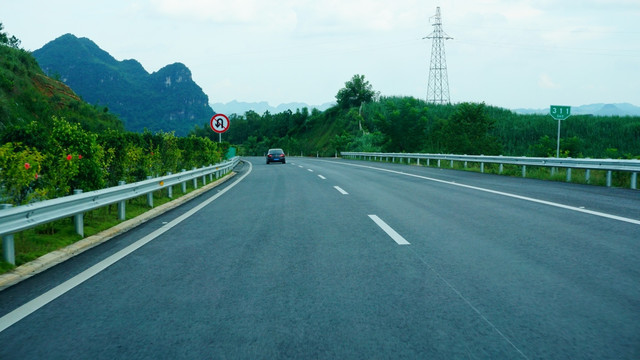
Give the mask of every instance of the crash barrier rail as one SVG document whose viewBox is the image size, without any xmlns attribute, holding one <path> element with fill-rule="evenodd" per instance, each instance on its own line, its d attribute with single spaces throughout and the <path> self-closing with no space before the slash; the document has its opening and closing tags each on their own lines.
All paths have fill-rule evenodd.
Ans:
<svg viewBox="0 0 640 360">
<path fill-rule="evenodd" d="M 566 168 L 566 181 L 571 182 L 571 169 L 585 169 L 585 182 L 590 183 L 590 170 L 601 170 L 606 171 L 606 186 L 611 188 L 612 180 L 612 172 L 617 171 L 627 172 L 631 174 L 630 189 L 637 189 L 637 175 L 640 170 L 640 160 L 600 159 L 551 158 L 529 157 L 487 156 L 481 155 L 477 156 L 469 155 L 436 154 L 402 153 L 346 152 L 341 152 L 341 157 L 346 158 L 380 161 L 388 161 L 395 162 L 397 158 L 402 162 L 405 158 L 409 165 L 413 158 L 419 166 L 421 160 L 426 162 L 426 166 L 430 166 L 430 161 L 437 161 L 437 166 L 441 167 L 441 161 L 449 161 L 451 169 L 455 162 L 464 162 L 465 169 L 468 163 L 480 163 L 480 172 L 484 173 L 484 163 L 490 163 L 499 164 L 499 173 L 503 173 L 503 165 L 507 164 L 521 166 L 522 172 L 522 177 L 526 177 L 527 166 L 550 167 L 552 172 L 557 168 Z"/>
<path fill-rule="evenodd" d="M 32 203 L 15 207 L 10 204 L 0 204 L 0 237 L 2 237 L 3 253 L 3 260 L 15 265 L 15 254 L 13 234 L 63 218 L 74 217 L 75 231 L 84 238 L 83 213 L 116 203 L 118 204 L 118 220 L 125 220 L 125 201 L 132 198 L 147 195 L 147 204 L 153 208 L 153 192 L 167 188 L 170 199 L 173 195 L 173 186 L 180 184 L 184 194 L 187 190 L 187 182 L 192 180 L 194 189 L 198 187 L 198 177 L 205 185 L 207 175 L 212 182 L 214 176 L 218 178 L 230 172 L 239 163 L 239 157 L 235 157 L 227 161 L 188 171 L 184 169 L 179 173 L 154 178 L 150 177 L 143 181 L 127 184 L 122 181 L 118 186 L 84 193 L 80 190 L 74 190 L 74 194 L 59 198 Z"/>
</svg>

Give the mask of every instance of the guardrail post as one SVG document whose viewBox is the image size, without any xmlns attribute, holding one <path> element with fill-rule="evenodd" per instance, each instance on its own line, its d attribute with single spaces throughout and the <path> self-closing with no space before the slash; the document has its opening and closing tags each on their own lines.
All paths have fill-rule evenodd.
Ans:
<svg viewBox="0 0 640 360">
<path fill-rule="evenodd" d="M 430 165 L 430 160 L 431 159 L 427 158 L 427 167 L 431 166 Z"/>
<path fill-rule="evenodd" d="M 2 238 L 3 260 L 15 266 L 15 252 L 14 237 L 13 233 L 8 235 L 4 235 Z M 12 207 L 12 204 L 0 204 L 0 209 L 7 209 Z"/>
<path fill-rule="evenodd" d="M 499 174 L 502 174 L 503 172 L 504 165 L 501 163 L 499 165 Z"/>
<path fill-rule="evenodd" d="M 82 237 L 84 237 L 83 224 L 83 213 L 79 213 L 79 214 L 74 215 L 74 221 L 75 229 L 76 233 L 80 235 Z M 84 191 L 80 189 L 75 189 L 74 191 L 74 195 L 76 194 L 80 194 Z"/>
<path fill-rule="evenodd" d="M 464 164 L 464 168 L 467 169 L 468 165 L 468 161 L 465 161 Z"/>
<path fill-rule="evenodd" d="M 151 208 L 153 208 L 153 192 L 149 192 L 148 194 L 147 192 L 147 205 Z M 152 179 L 152 176 L 147 176 L 147 180 Z"/>
<path fill-rule="evenodd" d="M 588 185 L 590 182 L 590 171 L 591 171 L 590 169 L 586 169 L 585 172 L 585 181 Z"/>
<path fill-rule="evenodd" d="M 572 177 L 571 172 L 572 172 L 571 168 L 567 168 L 566 178 L 566 182 L 571 182 L 571 175 Z"/>
<path fill-rule="evenodd" d="M 437 164 L 438 168 L 439 168 L 441 164 L 441 159 L 438 159 L 438 166 Z"/>
<path fill-rule="evenodd" d="M 633 172 L 631 175 L 631 183 L 630 185 L 631 189 L 637 189 L 637 172 Z"/>
<path fill-rule="evenodd" d="M 168 186 L 167 191 L 168 192 L 167 196 L 170 198 L 172 198 L 172 186 Z M 167 175 L 172 175 L 172 172 L 167 172 Z"/>
<path fill-rule="evenodd" d="M 211 181 L 212 183 L 213 179 L 213 172 L 210 172 L 209 175 L 209 181 Z M 211 164 L 208 166 L 210 167 L 213 165 Z"/>
<path fill-rule="evenodd" d="M 118 219 L 122 221 L 124 221 L 126 217 L 126 206 L 125 208 L 126 201 L 124 200 L 118 202 L 117 210 L 118 214 Z M 121 186 L 125 184 L 125 181 L 119 181 L 117 185 Z"/>
<path fill-rule="evenodd" d="M 198 184 L 197 177 L 194 177 L 193 180 L 193 186 L 195 190 L 198 186 Z M 194 167 L 193 170 L 196 170 L 196 167 Z"/>
<path fill-rule="evenodd" d="M 481 173 L 484 173 L 484 163 L 481 163 Z"/>
<path fill-rule="evenodd" d="M 522 165 L 522 176 L 523 178 L 526 177 L 526 165 Z"/>
<path fill-rule="evenodd" d="M 420 166 L 420 158 L 417 158 L 416 161 L 416 165 L 419 166 Z"/>
<path fill-rule="evenodd" d="M 181 184 L 183 194 L 184 193 L 188 192 L 187 191 L 186 181 L 183 181 Z M 182 169 L 181 172 L 186 172 L 186 169 Z"/>
<path fill-rule="evenodd" d="M 454 166 L 454 161 L 452 160 L 450 160 L 450 168 L 453 168 Z"/>
<path fill-rule="evenodd" d="M 606 185 L 607 187 L 611 187 L 612 185 L 612 172 L 610 169 L 608 172 L 607 170 L 606 181 Z"/>
</svg>

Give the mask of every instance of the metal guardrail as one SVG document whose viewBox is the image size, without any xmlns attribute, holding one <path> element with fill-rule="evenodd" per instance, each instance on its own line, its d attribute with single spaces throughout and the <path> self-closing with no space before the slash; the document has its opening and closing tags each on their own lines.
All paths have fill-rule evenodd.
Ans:
<svg viewBox="0 0 640 360">
<path fill-rule="evenodd" d="M 415 159 L 419 166 L 421 160 L 425 160 L 428 167 L 432 160 L 437 161 L 440 168 L 441 161 L 449 161 L 452 168 L 455 161 L 462 162 L 481 163 L 481 172 L 484 172 L 484 163 L 491 163 L 500 164 L 500 173 L 502 173 L 504 164 L 522 166 L 522 176 L 526 178 L 526 166 L 558 168 L 567 168 L 567 181 L 571 181 L 571 169 L 586 169 L 585 176 L 587 182 L 589 182 L 590 174 L 590 170 L 600 170 L 607 171 L 607 187 L 611 186 L 612 171 L 622 171 L 631 173 L 631 183 L 630 188 L 637 189 L 637 175 L 640 170 L 640 160 L 596 159 L 554 158 L 528 157 L 488 156 L 483 156 L 443 154 L 397 153 L 342 152 L 341 157 L 374 160 L 383 160 L 395 162 L 395 159 L 406 159 L 409 164 L 411 159 Z"/>
<path fill-rule="evenodd" d="M 15 258 L 13 246 L 13 234 L 63 218 L 74 217 L 75 221 L 76 232 L 83 237 L 83 213 L 118 202 L 118 214 L 120 220 L 124 220 L 124 208 L 126 200 L 147 194 L 147 202 L 152 208 L 153 204 L 152 192 L 167 188 L 171 198 L 173 185 L 182 184 L 182 192 L 186 192 L 186 181 L 194 181 L 194 187 L 197 187 L 197 179 L 202 177 L 202 182 L 206 184 L 206 176 L 210 175 L 211 181 L 214 174 L 218 177 L 231 171 L 239 161 L 239 157 L 234 157 L 233 159 L 217 164 L 182 172 L 128 184 L 122 183 L 118 186 L 84 193 L 80 191 L 73 195 L 33 203 L 15 207 L 0 207 L 0 235 L 3 239 L 3 255 L 5 260 L 15 265 Z"/>
</svg>

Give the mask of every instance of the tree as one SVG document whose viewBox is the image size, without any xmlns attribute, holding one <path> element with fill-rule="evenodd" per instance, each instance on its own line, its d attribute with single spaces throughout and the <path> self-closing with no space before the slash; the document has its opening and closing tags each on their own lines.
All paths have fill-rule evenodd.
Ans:
<svg viewBox="0 0 640 360">
<path fill-rule="evenodd" d="M 487 116 L 485 112 L 485 104 L 460 103 L 443 130 L 445 151 L 455 154 L 484 155 L 494 155 L 500 153 L 502 146 L 496 137 L 492 136 L 489 132 L 494 128 L 495 121 Z"/>
<path fill-rule="evenodd" d="M 1 31 L 5 28 L 4 27 L 2 23 L 0 23 L 0 44 L 5 45 L 7 45 L 13 48 L 19 48 L 21 41 L 14 36 L 9 37 L 6 33 L 5 33 Z"/>
<path fill-rule="evenodd" d="M 361 104 L 373 101 L 376 96 L 376 92 L 374 91 L 372 86 L 369 82 L 365 80 L 365 76 L 356 74 L 350 80 L 345 83 L 345 87 L 339 90 L 336 96 L 337 102 L 339 107 L 345 109 L 353 107 L 359 107 Z"/>
<path fill-rule="evenodd" d="M 416 98 L 397 98 L 385 99 L 383 103 L 386 112 L 376 114 L 376 122 L 377 128 L 386 136 L 387 141 L 384 147 L 384 151 L 397 152 L 417 152 L 422 150 L 423 145 L 426 135 L 427 121 L 427 105 Z"/>
</svg>

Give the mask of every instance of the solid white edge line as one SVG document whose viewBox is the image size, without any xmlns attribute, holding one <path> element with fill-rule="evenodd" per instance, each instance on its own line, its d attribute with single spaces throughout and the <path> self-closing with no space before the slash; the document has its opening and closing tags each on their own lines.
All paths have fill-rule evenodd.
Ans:
<svg viewBox="0 0 640 360">
<path fill-rule="evenodd" d="M 30 301 L 24 304 L 0 318 L 0 333 L 21 320 L 44 306 L 107 268 L 177 225 L 197 212 L 218 198 L 236 185 L 252 172 L 252 164 L 247 161 L 245 163 L 249 164 L 249 171 L 228 186 L 211 197 L 187 212 L 132 244 L 108 257 L 77 275 Z"/>
<path fill-rule="evenodd" d="M 384 231 L 399 245 L 410 245 L 410 243 L 403 237 L 399 234 L 385 222 L 376 215 L 367 215 Z"/>
<path fill-rule="evenodd" d="M 347 192 L 338 186 L 334 186 L 334 188 L 342 194 L 344 195 L 348 195 L 348 192 Z"/>
<path fill-rule="evenodd" d="M 614 215 L 582 208 L 528 197 L 489 189 L 442 180 L 419 175 L 402 172 L 388 169 L 378 168 L 371 166 L 333 162 L 343 165 L 366 168 L 386 172 L 418 178 L 431 181 L 470 189 L 518 199 L 564 209 L 583 213 L 601 217 L 633 224 L 640 225 L 640 220 Z"/>
</svg>

